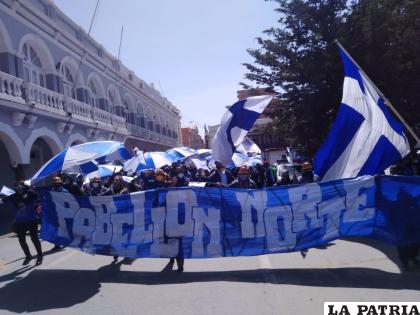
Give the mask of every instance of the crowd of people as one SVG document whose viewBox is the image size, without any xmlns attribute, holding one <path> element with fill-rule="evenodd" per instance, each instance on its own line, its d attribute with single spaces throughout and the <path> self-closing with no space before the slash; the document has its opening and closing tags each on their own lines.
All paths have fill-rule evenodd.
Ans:
<svg viewBox="0 0 420 315">
<path fill-rule="evenodd" d="M 80 174 L 57 174 L 52 178 L 51 191 L 67 193 L 77 196 L 105 196 L 125 194 L 159 188 L 188 186 L 194 182 L 207 187 L 252 189 L 294 184 L 316 182 L 317 178 L 313 172 L 311 163 L 307 161 L 301 164 L 291 165 L 284 156 L 274 164 L 270 164 L 266 161 L 253 167 L 244 166 L 227 169 L 222 163 L 216 162 L 214 170 L 202 169 L 197 169 L 193 164 L 177 163 L 157 169 L 151 169 L 143 170 L 138 173 L 128 173 L 124 171 L 116 172 L 107 178 L 94 177 L 89 179 Z M 27 265 L 33 259 L 25 238 L 28 231 L 37 253 L 36 265 L 42 264 L 43 256 L 41 245 L 38 235 L 38 226 L 41 208 L 36 191 L 33 187 L 27 187 L 23 181 L 15 184 L 15 194 L 6 197 L 2 196 L 2 200 L 11 204 L 14 210 L 15 223 L 14 230 L 18 236 L 19 243 L 25 255 L 23 265 Z M 399 256 L 404 269 L 408 270 L 410 263 L 417 263 L 418 247 L 415 243 L 398 247 Z M 411 159 L 409 164 L 403 160 L 391 168 L 391 175 L 420 175 L 419 160 Z M 170 264 L 174 264 L 176 258 L 179 273 L 183 271 L 184 261 L 180 243 L 180 249 L 178 255 L 170 259 Z M 52 250 L 59 250 L 63 248 L 57 245 Z M 308 250 L 304 250 L 300 253 L 305 257 Z M 114 256 L 114 260 L 118 260 L 118 256 Z"/>
<path fill-rule="evenodd" d="M 117 195 L 160 188 L 173 187 L 186 187 L 193 182 L 200 183 L 207 187 L 226 187 L 248 189 L 271 187 L 277 185 L 286 185 L 294 183 L 313 181 L 312 165 L 308 162 L 303 163 L 301 167 L 301 177 L 289 176 L 288 172 L 280 166 L 287 162 L 284 160 L 272 165 L 265 161 L 262 166 L 258 164 L 254 167 L 243 166 L 228 170 L 222 163 L 216 162 L 214 170 L 195 168 L 193 164 L 179 163 L 174 163 L 170 166 L 165 166 L 159 169 L 148 169 L 135 173 L 129 173 L 123 170 L 114 173 L 107 178 L 95 177 L 88 179 L 81 174 L 69 174 L 63 173 L 57 174 L 51 180 L 50 191 L 69 193 L 75 196 L 104 196 Z M 36 266 L 43 263 L 43 255 L 38 234 L 38 225 L 40 220 L 41 208 L 35 188 L 26 186 L 24 181 L 15 183 L 15 194 L 8 196 L 1 196 L 2 200 L 11 204 L 15 220 L 13 227 L 14 232 L 18 235 L 19 243 L 25 255 L 23 265 L 27 265 L 33 258 L 26 241 L 26 235 L 28 231 L 37 253 Z M 183 271 L 184 260 L 180 248 L 179 255 L 170 259 L 170 264 L 174 264 L 176 259 L 179 273 Z M 54 251 L 62 249 L 60 245 L 55 245 L 52 250 Z M 113 256 L 114 260 L 118 260 L 118 256 Z"/>
</svg>

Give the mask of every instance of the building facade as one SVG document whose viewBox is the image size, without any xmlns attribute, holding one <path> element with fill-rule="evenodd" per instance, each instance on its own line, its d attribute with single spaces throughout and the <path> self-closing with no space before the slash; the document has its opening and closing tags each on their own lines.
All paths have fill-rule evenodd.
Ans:
<svg viewBox="0 0 420 315">
<path fill-rule="evenodd" d="M 0 184 L 11 184 L 14 180 L 28 178 L 51 157 L 65 148 L 75 144 L 99 140 L 114 140 L 124 142 L 129 149 L 135 146 L 147 151 L 156 150 L 165 150 L 181 144 L 180 112 L 175 106 L 158 92 L 153 86 L 146 83 L 120 62 L 62 12 L 58 8 L 51 0 L 0 0 L 0 158 L 2 170 L 0 174 Z"/>
<path fill-rule="evenodd" d="M 196 126 L 193 126 L 189 127 L 181 128 L 182 136 L 182 142 L 183 146 L 186 146 L 195 149 L 200 149 L 205 148 L 205 144 L 203 139 L 199 134 L 198 127 Z"/>
</svg>

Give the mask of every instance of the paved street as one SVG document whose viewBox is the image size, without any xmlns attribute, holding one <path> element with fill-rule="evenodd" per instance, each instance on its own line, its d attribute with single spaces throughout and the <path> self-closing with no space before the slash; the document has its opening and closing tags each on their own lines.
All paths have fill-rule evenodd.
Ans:
<svg viewBox="0 0 420 315">
<path fill-rule="evenodd" d="M 22 254 L 16 238 L 10 235 L 0 238 L 0 314 L 30 312 L 46 312 L 50 314 L 266 314 L 322 314 L 324 301 L 418 301 L 420 286 L 420 272 L 401 274 L 397 264 L 395 249 L 380 243 L 363 240 L 351 241 L 336 241 L 326 248 L 311 249 L 304 260 L 300 253 L 281 254 L 253 257 L 189 260 L 185 264 L 186 270 L 183 274 L 165 271 L 166 259 L 140 259 L 133 261 L 121 260 L 116 264 L 111 263 L 112 257 L 92 256 L 69 248 L 57 253 L 47 252 L 53 245 L 43 242 L 43 248 L 46 253 L 43 266 L 33 267 L 34 261 L 27 267 L 22 267 Z"/>
</svg>

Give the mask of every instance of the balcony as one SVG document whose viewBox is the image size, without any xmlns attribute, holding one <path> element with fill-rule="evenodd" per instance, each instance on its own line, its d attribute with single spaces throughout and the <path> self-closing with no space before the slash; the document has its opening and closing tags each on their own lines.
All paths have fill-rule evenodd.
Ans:
<svg viewBox="0 0 420 315">
<path fill-rule="evenodd" d="M 124 117 L 116 116 L 118 115 L 113 115 L 112 117 L 111 115 L 111 120 L 113 125 L 117 127 L 121 127 L 126 128 L 126 121 Z"/>
<path fill-rule="evenodd" d="M 23 98 L 22 97 L 22 92 L 21 87 L 22 89 L 23 80 L 21 79 L 0 71 L 0 90 L 1 96 L 2 98 L 6 98 L 20 102 L 24 102 Z"/>
<path fill-rule="evenodd" d="M 101 122 L 105 124 L 110 124 L 111 122 L 111 113 L 108 112 L 100 109 L 98 108 L 93 108 L 93 120 L 99 122 Z"/>
<path fill-rule="evenodd" d="M 90 105 L 68 97 L 65 97 L 64 102 L 64 107 L 65 111 L 73 117 L 78 119 L 86 121 L 91 122 L 93 117 L 92 112 L 92 106 Z"/>
<path fill-rule="evenodd" d="M 130 134 L 140 138 L 147 138 L 148 136 L 148 130 L 145 129 L 139 126 L 133 124 L 127 123 L 127 129 L 128 129 Z"/>
<path fill-rule="evenodd" d="M 26 103 L 31 105 L 31 106 L 52 112 L 63 115 L 65 115 L 64 106 L 63 102 L 64 96 L 60 94 L 45 88 L 28 82 L 24 82 L 23 87 L 25 91 L 26 99 Z"/>
<path fill-rule="evenodd" d="M 21 103 L 17 106 L 13 105 L 19 112 L 26 109 L 21 107 L 26 105 L 39 110 L 38 113 L 53 113 L 60 116 L 64 119 L 68 120 L 69 116 L 72 118 L 72 122 L 77 123 L 77 121 L 90 125 L 97 123 L 99 128 L 124 134 L 130 134 L 140 138 L 146 139 L 168 145 L 175 146 L 177 140 L 139 126 L 127 123 L 125 118 L 83 102 L 73 99 L 64 95 L 30 82 L 25 82 L 21 79 L 0 71 L 0 99 L 12 101 L 14 103 Z"/>
</svg>

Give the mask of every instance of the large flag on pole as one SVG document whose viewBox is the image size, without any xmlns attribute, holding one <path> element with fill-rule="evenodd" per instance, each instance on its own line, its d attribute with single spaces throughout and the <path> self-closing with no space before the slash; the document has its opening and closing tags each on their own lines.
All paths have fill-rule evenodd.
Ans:
<svg viewBox="0 0 420 315">
<path fill-rule="evenodd" d="M 256 143 L 251 140 L 250 138 L 246 137 L 245 137 L 243 142 L 238 146 L 237 145 L 236 151 L 242 153 L 249 155 L 254 155 L 261 154 L 261 150 Z"/>
<path fill-rule="evenodd" d="M 314 163 L 314 171 L 323 181 L 336 179 L 378 174 L 410 152 L 409 144 L 403 130 L 403 125 L 395 120 L 386 107 L 384 100 L 375 86 L 341 46 L 340 51 L 345 71 L 345 75 L 342 100 L 336 120 L 325 142 L 317 152 Z"/>
<path fill-rule="evenodd" d="M 214 137 L 212 145 L 212 150 L 214 159 L 226 165 L 230 161 L 235 150 L 243 141 L 248 132 L 252 127 L 255 122 L 266 107 L 272 100 L 273 96 L 264 95 L 262 96 L 258 96 L 250 97 L 244 100 L 239 101 L 231 106 L 222 118 L 221 123 Z"/>
</svg>

